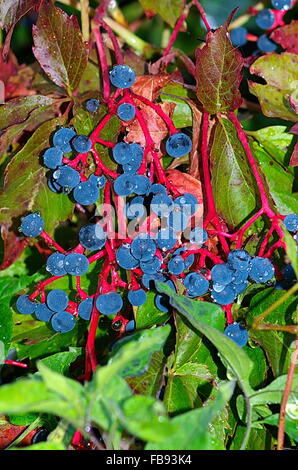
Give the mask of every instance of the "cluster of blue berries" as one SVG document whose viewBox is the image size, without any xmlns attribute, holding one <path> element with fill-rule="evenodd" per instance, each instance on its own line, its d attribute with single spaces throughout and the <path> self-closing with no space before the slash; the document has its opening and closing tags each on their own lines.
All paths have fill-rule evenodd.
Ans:
<svg viewBox="0 0 298 470">
<path fill-rule="evenodd" d="M 292 0 L 271 0 L 271 4 L 273 9 L 267 8 L 262 9 L 255 17 L 255 21 L 258 28 L 266 31 L 272 28 L 276 22 L 276 12 L 281 11 L 285 12 L 291 8 Z M 230 35 L 232 43 L 236 47 L 240 47 L 244 46 L 247 42 L 247 38 L 248 32 L 245 27 L 238 27 L 231 31 Z M 266 53 L 270 53 L 276 50 L 277 46 L 268 36 L 265 32 L 264 34 L 261 34 L 257 42 L 258 49 L 262 52 Z"/>
</svg>

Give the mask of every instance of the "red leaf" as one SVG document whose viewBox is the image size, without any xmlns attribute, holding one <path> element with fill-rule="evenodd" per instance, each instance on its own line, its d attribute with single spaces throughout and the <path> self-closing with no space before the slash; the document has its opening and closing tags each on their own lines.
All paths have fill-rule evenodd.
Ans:
<svg viewBox="0 0 298 470">
<path fill-rule="evenodd" d="M 279 44 L 288 52 L 298 54 L 298 21 L 293 20 L 290 24 L 281 27 L 273 31 L 271 37 L 275 42 Z"/>
<path fill-rule="evenodd" d="M 4 245 L 4 257 L 0 266 L 0 270 L 3 270 L 7 268 L 17 260 L 21 255 L 28 244 L 28 241 L 23 237 L 16 235 L 17 234 L 9 229 L 9 224 L 1 224 L 1 235 Z"/>
<path fill-rule="evenodd" d="M 53 6 L 51 2 L 43 0 L 41 6 L 37 23 L 33 28 L 33 35 L 34 43 L 33 52 L 40 65 L 55 84 L 67 90 L 69 94 L 78 86 L 82 75 L 86 67 L 88 58 L 88 51 L 83 41 L 81 32 L 76 16 L 70 17 L 60 9 Z"/>
<path fill-rule="evenodd" d="M 197 49 L 196 54 L 196 66 L 197 96 L 206 111 L 211 114 L 222 113 L 228 113 L 238 108 L 241 104 L 242 100 L 239 88 L 241 80 L 241 71 L 244 62 L 241 53 L 233 47 L 228 35 L 228 22 L 214 31 L 210 31 L 207 35 L 206 44 L 202 49 Z"/>
<path fill-rule="evenodd" d="M 289 165 L 292 167 L 298 166 L 298 141 L 295 146 L 292 154 L 291 157 Z"/>
<path fill-rule="evenodd" d="M 199 205 L 198 210 L 196 214 L 198 217 L 203 215 L 203 196 L 201 182 L 197 179 L 186 173 L 184 173 L 178 170 L 174 169 L 175 170 L 169 170 L 165 172 L 169 180 L 178 190 L 181 194 L 185 193 L 189 193 L 193 194 L 197 198 Z"/>
<path fill-rule="evenodd" d="M 10 50 L 6 61 L 4 61 L 2 52 L 3 50 L 0 46 L 0 81 L 2 81 L 4 85 L 5 100 L 21 96 L 26 96 L 31 95 L 36 93 L 32 89 L 31 84 L 33 76 L 33 71 L 30 67 L 19 65 L 15 56 Z M 2 95 L 0 97 L 2 100 Z"/>
</svg>

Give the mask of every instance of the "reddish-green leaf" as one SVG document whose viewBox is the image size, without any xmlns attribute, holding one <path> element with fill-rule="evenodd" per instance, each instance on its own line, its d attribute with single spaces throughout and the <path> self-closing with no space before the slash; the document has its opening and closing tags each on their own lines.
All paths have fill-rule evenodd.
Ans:
<svg viewBox="0 0 298 470">
<path fill-rule="evenodd" d="M 182 11 L 183 6 L 184 8 L 185 0 L 139 0 L 141 4 L 144 9 L 147 16 L 150 17 L 154 16 L 155 14 L 159 14 L 170 26 L 174 27 L 175 24 Z"/>
<path fill-rule="evenodd" d="M 298 115 L 291 105 L 296 98 L 297 85 L 298 81 L 298 55 L 289 53 L 284 53 L 280 54 L 271 54 L 265 55 L 256 60 L 250 69 L 250 73 L 260 76 L 268 82 L 264 85 L 250 81 L 249 86 L 251 92 L 258 97 L 261 105 L 262 111 L 266 116 L 275 117 L 292 121 L 298 121 Z"/>
<path fill-rule="evenodd" d="M 279 44 L 288 52 L 298 54 L 298 21 L 294 21 L 289 24 L 276 29 L 272 32 L 271 37 L 275 42 Z"/>
<path fill-rule="evenodd" d="M 213 114 L 220 112 L 227 113 L 234 110 L 240 106 L 242 99 L 240 94 L 239 87 L 241 80 L 241 71 L 243 64 L 243 59 L 241 53 L 233 47 L 228 35 L 228 22 L 214 31 L 210 31 L 207 35 L 206 44 L 202 49 L 197 49 L 196 54 L 196 68 L 197 96 L 204 108 L 208 113 Z"/>
<path fill-rule="evenodd" d="M 38 61 L 44 70 L 55 84 L 66 89 L 69 94 L 78 87 L 82 75 L 86 67 L 88 58 L 87 48 L 84 44 L 78 22 L 75 16 L 70 17 L 60 9 L 53 6 L 51 2 L 44 0 L 42 3 L 37 23 L 33 28 L 33 32 L 34 46 L 33 51 Z"/>
<path fill-rule="evenodd" d="M 19 98 L 12 100 L 0 107 L 0 130 L 3 130 L 13 125 L 23 123 L 35 109 L 38 109 L 45 106 L 49 106 L 53 105 L 54 101 L 52 98 L 40 95 L 35 95 L 26 97 L 23 98 Z"/>
<path fill-rule="evenodd" d="M 246 156 L 241 144 L 238 139 L 234 126 L 227 119 L 223 119 L 215 124 L 210 154 L 211 164 L 212 184 L 215 202 L 218 213 L 227 223 L 231 227 L 236 227 L 246 219 L 256 208 L 256 189 L 251 171 L 247 162 Z"/>
<path fill-rule="evenodd" d="M 0 27 L 8 30 L 12 26 L 17 23 L 20 19 L 22 17 L 35 7 L 36 7 L 40 4 L 40 0 L 0 0 Z"/>
</svg>

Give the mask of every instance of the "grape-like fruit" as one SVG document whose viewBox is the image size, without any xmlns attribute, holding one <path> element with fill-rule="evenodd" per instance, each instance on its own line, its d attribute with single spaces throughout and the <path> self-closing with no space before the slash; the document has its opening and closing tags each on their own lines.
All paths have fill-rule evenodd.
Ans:
<svg viewBox="0 0 298 470">
<path fill-rule="evenodd" d="M 71 331 L 75 326 L 75 318 L 71 313 L 64 311 L 56 313 L 52 316 L 51 321 L 52 328 L 56 331 L 60 333 L 65 333 Z"/>
<path fill-rule="evenodd" d="M 39 214 L 35 213 L 32 213 L 23 218 L 20 228 L 20 229 L 23 233 L 25 236 L 33 238 L 39 236 L 42 232 L 44 228 L 44 222 L 42 218 Z"/>
<path fill-rule="evenodd" d="M 118 118 L 124 121 L 129 121 L 133 119 L 134 119 L 136 113 L 135 106 L 129 103 L 123 103 L 118 107 L 117 112 Z"/>
<path fill-rule="evenodd" d="M 241 347 L 243 347 L 247 344 L 248 340 L 248 333 L 246 329 L 240 324 L 236 322 L 233 323 L 229 325 L 228 325 L 224 331 L 224 334 L 231 339 Z"/>
<path fill-rule="evenodd" d="M 62 150 L 63 153 L 68 153 L 72 151 L 72 148 L 70 143 L 72 139 L 76 136 L 76 134 L 74 130 L 70 128 L 60 128 L 60 129 L 56 131 L 53 137 L 53 143 L 55 147 L 57 147 Z"/>
<path fill-rule="evenodd" d="M 78 253 L 71 253 L 67 255 L 66 254 L 64 265 L 66 272 L 74 276 L 81 276 L 87 272 L 89 268 L 89 263 L 88 259 L 85 255 Z"/>
<path fill-rule="evenodd" d="M 124 89 L 129 88 L 134 84 L 136 77 L 134 70 L 130 67 L 126 65 L 117 65 L 111 70 L 109 74 L 111 83 L 117 88 L 119 88 Z"/>
<path fill-rule="evenodd" d="M 46 303 L 50 310 L 54 312 L 60 312 L 65 310 L 68 304 L 69 299 L 67 295 L 63 290 L 59 289 L 55 289 L 51 291 L 47 294 L 47 296 Z"/>
<path fill-rule="evenodd" d="M 118 293 L 114 292 L 110 292 L 112 293 L 103 294 L 99 295 L 97 299 L 96 300 L 96 306 L 99 312 L 105 315 L 109 315 L 118 313 L 121 309 L 123 305 L 123 301 L 121 296 Z"/>
<path fill-rule="evenodd" d="M 192 147 L 192 142 L 191 140 L 186 134 L 182 133 L 178 133 L 171 136 L 170 136 L 166 142 L 166 150 L 168 154 L 172 157 L 177 158 L 179 158 L 186 155 L 191 151 Z"/>
</svg>

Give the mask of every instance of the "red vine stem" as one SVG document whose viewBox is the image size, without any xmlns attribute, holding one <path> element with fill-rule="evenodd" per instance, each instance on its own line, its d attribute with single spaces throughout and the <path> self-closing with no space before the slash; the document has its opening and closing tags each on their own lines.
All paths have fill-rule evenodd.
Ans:
<svg viewBox="0 0 298 470">
<path fill-rule="evenodd" d="M 167 126 L 169 130 L 171 135 L 176 133 L 178 132 L 172 120 L 162 109 L 158 104 L 154 103 L 147 99 L 131 91 L 130 94 L 136 99 L 140 101 L 146 105 L 150 107 L 163 119 Z"/>
<path fill-rule="evenodd" d="M 23 368 L 28 368 L 28 365 L 24 363 L 19 362 L 10 360 L 5 360 L 4 363 L 6 365 L 10 365 L 17 366 Z"/>
<path fill-rule="evenodd" d="M 211 28 L 207 19 L 206 13 L 205 12 L 200 2 L 196 0 L 193 0 L 192 3 L 192 4 L 196 6 L 201 16 L 202 20 L 204 23 L 208 33 L 209 32 L 211 31 Z"/>
<path fill-rule="evenodd" d="M 65 252 L 65 250 L 57 243 L 44 231 L 42 231 L 40 235 L 45 241 L 49 246 L 53 246 L 59 252 L 64 254 Z"/>
<path fill-rule="evenodd" d="M 167 46 L 163 53 L 163 57 L 167 56 L 170 52 L 173 45 L 182 26 L 189 13 L 189 9 L 187 8 L 181 15 L 179 19 L 177 21 Z"/>
</svg>

